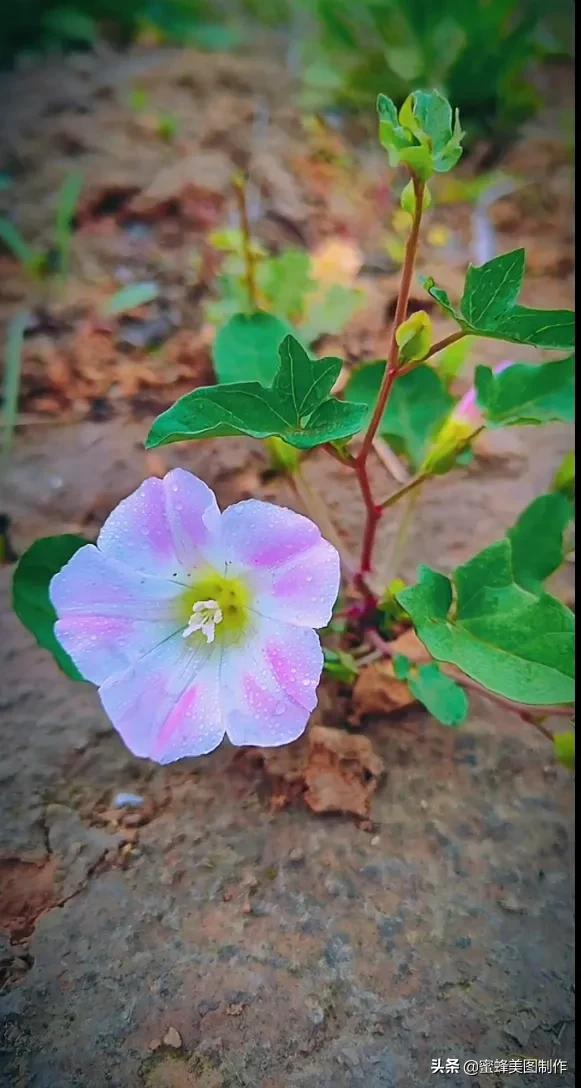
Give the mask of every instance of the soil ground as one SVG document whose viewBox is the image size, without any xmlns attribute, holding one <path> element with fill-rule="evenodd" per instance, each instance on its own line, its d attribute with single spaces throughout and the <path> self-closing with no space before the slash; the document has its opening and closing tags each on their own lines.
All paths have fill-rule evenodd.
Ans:
<svg viewBox="0 0 581 1088">
<path fill-rule="evenodd" d="M 212 756 L 163 768 L 131 757 L 102 715 L 94 691 L 66 680 L 9 611 L 10 565 L 0 568 L 3 596 L 0 869 L 0 976 L 3 982 L 0 1078 L 10 1088 L 422 1088 L 432 1082 L 431 1059 L 565 1058 L 570 1068 L 563 1076 L 511 1075 L 509 1084 L 573 1083 L 571 842 L 572 780 L 553 760 L 547 739 L 515 715 L 474 697 L 470 722 L 458 732 L 443 729 L 418 708 L 367 720 L 362 729 L 386 768 L 367 819 L 311 813 L 300 800 L 279 811 L 272 782 L 259 765 L 226 746 Z M 205 237 L 228 217 L 232 171 L 249 168 L 259 194 L 255 229 L 266 245 L 315 244 L 328 236 L 354 239 L 363 251 L 367 304 L 335 347 L 350 361 L 380 357 L 396 278 L 377 247 L 377 217 L 390 209 L 383 159 L 342 134 L 306 135 L 278 67 L 254 61 L 145 50 L 121 59 L 110 54 L 12 75 L 1 89 L 12 105 L 3 136 L 6 161 L 18 180 L 19 224 L 28 237 L 48 237 L 55 189 L 72 165 L 88 177 L 75 242 L 75 274 L 57 297 L 37 298 L 23 362 L 23 418 L 4 479 L 0 511 L 10 517 L 12 544 L 18 554 L 38 536 L 73 530 L 93 535 L 114 505 L 147 475 L 180 462 L 214 486 L 222 506 L 251 494 L 301 508 L 286 482 L 270 476 L 259 444 L 231 439 L 147 456 L 142 445 L 149 418 L 187 388 L 212 381 L 204 307 L 211 281 Z M 481 444 L 471 468 L 435 482 L 420 498 L 400 574 L 411 579 L 420 560 L 448 570 L 502 534 L 532 497 L 546 490 L 572 438 L 565 427 L 499 433 Z M 524 243 L 531 253 L 527 301 L 545 306 L 571 305 L 570 170 L 562 140 L 545 126 L 510 151 L 505 166 L 534 180 L 527 189 L 498 204 L 488 226 L 502 251 Z M 309 483 L 324 494 L 346 547 L 355 549 L 363 512 L 348 471 L 317 453 L 304 466 Z M 162 283 L 162 303 L 135 323 L 95 329 L 91 308 L 131 277 Z M 422 263 L 454 290 L 472 245 L 473 210 L 463 205 L 444 209 L 438 220 L 450 231 L 446 248 L 422 253 Z M 127 95 L 137 85 L 180 122 L 177 148 L 152 139 L 149 122 L 127 108 Z M 8 318 L 30 291 L 12 262 L 3 256 L 1 313 Z M 323 724 L 346 729 L 347 703 L 328 684 L 323 691 Z M 446 1084 L 502 1085 L 505 1077 L 449 1072 Z M 389 557 L 397 521 L 385 518 L 378 555 Z M 489 345 L 473 361 L 501 360 L 507 346 Z M 571 601 L 570 571 L 563 572 L 554 589 Z M 138 796 L 139 806 L 115 807 L 121 792 Z"/>
</svg>

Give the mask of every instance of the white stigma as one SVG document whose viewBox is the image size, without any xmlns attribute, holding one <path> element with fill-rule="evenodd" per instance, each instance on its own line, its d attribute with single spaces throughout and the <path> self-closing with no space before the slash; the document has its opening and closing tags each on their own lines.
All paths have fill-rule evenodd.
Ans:
<svg viewBox="0 0 581 1088">
<path fill-rule="evenodd" d="M 187 626 L 181 636 L 185 638 L 200 630 L 209 644 L 213 642 L 215 638 L 215 628 L 223 620 L 223 614 L 218 602 L 211 600 L 199 601 L 194 604 L 190 618 Z"/>
</svg>

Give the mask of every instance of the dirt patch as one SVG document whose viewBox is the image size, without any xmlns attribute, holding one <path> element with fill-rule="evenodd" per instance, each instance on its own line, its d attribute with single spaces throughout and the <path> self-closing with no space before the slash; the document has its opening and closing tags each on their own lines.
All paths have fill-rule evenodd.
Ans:
<svg viewBox="0 0 581 1088">
<path fill-rule="evenodd" d="M 30 936 L 39 917 L 45 912 L 55 906 L 58 901 L 58 893 L 55 881 L 57 864 L 54 858 L 42 863 L 24 861 L 17 858 L 0 860 L 0 879 L 2 886 L 2 902 L 0 910 L 0 930 L 18 940 Z"/>
</svg>

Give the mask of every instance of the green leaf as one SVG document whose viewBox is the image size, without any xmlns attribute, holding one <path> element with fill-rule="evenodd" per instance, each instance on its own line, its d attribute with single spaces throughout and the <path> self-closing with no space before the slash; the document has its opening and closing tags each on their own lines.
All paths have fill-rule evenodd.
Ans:
<svg viewBox="0 0 581 1088">
<path fill-rule="evenodd" d="M 458 376 L 466 363 L 472 347 L 472 341 L 470 337 L 466 337 L 453 344 L 444 349 L 433 358 L 432 364 L 442 379 L 446 388 L 449 388 Z"/>
<path fill-rule="evenodd" d="M 345 652 L 332 650 L 328 648 L 324 648 L 323 652 L 324 656 L 324 670 L 326 674 L 341 683 L 351 686 L 357 678 L 358 674 L 358 668 L 356 660 L 349 654 Z"/>
<path fill-rule="evenodd" d="M 464 292 L 459 308 L 454 307 L 445 291 L 436 286 L 433 278 L 423 279 L 423 286 L 446 314 L 456 320 L 463 330 L 471 334 L 549 349 L 572 350 L 574 346 L 574 312 L 566 310 L 552 311 L 524 307 L 517 304 L 524 278 L 525 252 L 521 249 L 500 256 L 478 267 L 470 266 L 467 273 Z"/>
<path fill-rule="evenodd" d="M 575 367 L 573 355 L 567 359 L 536 365 L 530 365 L 518 363 L 496 374 L 489 367 L 477 366 L 475 377 L 478 405 L 482 409 L 487 426 L 493 428 L 521 424 L 539 424 L 552 421 L 574 422 Z"/>
<path fill-rule="evenodd" d="M 433 277 L 426 277 L 420 276 L 420 283 L 437 304 L 446 315 L 455 320 L 460 324 L 462 323 L 462 316 L 458 310 L 454 307 L 447 292 L 443 289 L 437 286 Z"/>
<path fill-rule="evenodd" d="M 406 680 L 409 676 L 412 670 L 412 663 L 406 655 L 398 654 L 393 657 L 393 667 L 396 678 L 402 680 Z"/>
<path fill-rule="evenodd" d="M 95 44 L 99 35 L 99 30 L 96 21 L 89 15 L 75 8 L 70 8 L 62 6 L 48 11 L 42 17 L 43 27 L 61 43 L 75 43 L 91 46 Z"/>
<path fill-rule="evenodd" d="M 271 385 L 279 366 L 279 348 L 284 338 L 292 332 L 289 326 L 277 317 L 267 313 L 259 312 L 250 315 L 242 313 L 235 314 L 218 333 L 214 342 L 212 355 L 216 374 L 220 382 L 257 381 L 264 385 Z"/>
<path fill-rule="evenodd" d="M 400 207 L 413 218 L 416 210 L 416 196 L 413 181 L 410 179 L 405 186 L 400 197 Z M 422 212 L 428 209 L 432 203 L 432 199 L 430 191 L 427 185 L 424 188 L 422 203 Z"/>
<path fill-rule="evenodd" d="M 142 282 L 127 285 L 119 290 L 108 300 L 103 304 L 102 313 L 107 317 L 118 316 L 154 301 L 159 296 L 159 286 L 153 282 Z"/>
<path fill-rule="evenodd" d="M 525 249 L 519 249 L 500 256 L 479 267 L 469 266 L 466 276 L 464 292 L 461 301 L 461 311 L 469 325 L 475 328 L 488 328 L 515 306 L 523 284 L 525 265 Z"/>
<path fill-rule="evenodd" d="M 379 620 L 380 633 L 390 635 L 394 624 L 409 621 L 407 614 L 402 608 L 397 599 L 397 594 L 402 590 L 406 588 L 406 583 L 402 580 L 398 578 L 392 580 L 388 585 L 381 596 L 377 604 L 377 608 L 380 615 Z"/>
<path fill-rule="evenodd" d="M 13 579 L 13 605 L 15 613 L 24 625 L 34 636 L 39 645 L 51 652 L 62 671 L 73 680 L 82 680 L 83 678 L 54 635 L 54 626 L 57 615 L 50 600 L 49 589 L 51 580 L 80 548 L 87 544 L 86 540 L 78 536 L 67 534 L 39 539 L 23 554 L 16 568 Z"/>
<path fill-rule="evenodd" d="M 461 686 L 442 672 L 436 663 L 415 666 L 406 655 L 396 655 L 393 660 L 394 673 L 397 678 L 406 682 L 413 696 L 442 724 L 453 727 L 459 726 L 466 720 L 469 710 L 469 703 L 467 695 Z"/>
<path fill-rule="evenodd" d="M 553 735 L 555 758 L 566 767 L 571 770 L 575 770 L 575 734 L 573 730 L 568 730 Z"/>
<path fill-rule="evenodd" d="M 240 382 L 199 389 L 183 397 L 155 420 L 146 442 L 147 449 L 179 441 L 226 436 L 246 435 L 260 439 L 277 436 L 296 448 L 309 449 L 321 444 L 351 437 L 361 429 L 366 413 L 365 405 L 342 402 L 330 395 L 341 369 L 341 360 L 332 358 L 313 360 L 295 338 L 288 335 L 279 347 L 280 365 L 271 388 L 256 382 Z"/>
<path fill-rule="evenodd" d="M 434 172 L 447 172 L 457 163 L 462 153 L 461 140 L 463 136 L 457 110 L 455 117 L 448 101 L 437 91 L 416 90 L 408 96 L 398 114 L 394 104 L 386 95 L 379 95 L 377 102 L 380 142 L 388 152 L 390 164 L 394 167 L 402 163 L 415 175 L 426 182 Z"/>
<path fill-rule="evenodd" d="M 572 516 L 571 506 L 563 494 L 551 493 L 539 497 L 530 504 L 520 516 L 515 525 L 507 534 L 512 546 L 512 566 L 515 582 L 523 588 L 533 593 L 540 593 L 546 579 L 560 567 L 564 559 L 563 538 L 565 530 Z"/>
<path fill-rule="evenodd" d="M 457 727 L 465 721 L 469 712 L 469 700 L 463 688 L 451 678 L 444 674 L 436 663 L 430 663 L 414 669 L 408 680 L 408 685 L 412 693 L 438 721 L 447 726 Z"/>
<path fill-rule="evenodd" d="M 337 335 L 343 330 L 360 307 L 365 295 L 362 291 L 339 284 L 334 284 L 320 297 L 316 294 L 311 301 L 307 300 L 305 315 L 300 325 L 301 335 L 308 344 L 312 344 L 323 335 Z"/>
<path fill-rule="evenodd" d="M 314 285 L 310 275 L 311 259 L 308 251 L 291 248 L 274 257 L 264 260 L 259 269 L 259 286 L 274 312 L 291 321 L 299 322 L 305 310 L 306 296 Z"/>
<path fill-rule="evenodd" d="M 571 451 L 565 455 L 565 456 L 553 480 L 553 489 L 573 501 L 575 497 L 575 453 Z"/>
<path fill-rule="evenodd" d="M 545 593 L 534 594 L 518 585 L 513 574 L 513 551 L 510 539 L 506 538 L 486 549 L 455 571 L 451 579 L 426 567 L 420 568 L 420 582 L 397 596 L 410 615 L 419 636 L 436 660 L 452 663 L 489 690 L 512 700 L 535 705 L 571 702 L 574 697 L 574 616 L 562 603 Z"/>
<path fill-rule="evenodd" d="M 403 376 L 394 384 L 387 408 L 380 426 L 380 433 L 397 452 L 405 455 L 414 469 L 419 468 L 435 434 L 453 407 L 454 399 L 447 391 L 435 370 L 427 366 L 419 366 Z M 364 403 L 368 408 L 368 419 L 370 418 L 377 399 L 385 367 L 384 362 L 374 362 L 363 366 L 354 372 L 345 390 L 345 398 L 351 402 Z"/>
</svg>

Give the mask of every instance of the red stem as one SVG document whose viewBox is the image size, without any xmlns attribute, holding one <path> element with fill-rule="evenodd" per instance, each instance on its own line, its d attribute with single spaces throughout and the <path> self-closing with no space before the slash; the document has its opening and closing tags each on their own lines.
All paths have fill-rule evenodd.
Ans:
<svg viewBox="0 0 581 1088">
<path fill-rule="evenodd" d="M 415 210 L 410 234 L 407 241 L 403 268 L 388 354 L 388 362 L 376 406 L 357 460 L 365 464 L 386 407 L 389 396 L 397 375 L 399 352 L 396 337 L 398 328 L 406 319 L 418 243 L 425 183 L 414 177 Z"/>
<path fill-rule="evenodd" d="M 381 507 L 376 504 L 373 498 L 369 479 L 366 469 L 366 465 L 357 458 L 354 466 L 364 501 L 367 513 L 359 572 L 356 582 L 360 583 L 361 577 L 371 570 L 371 560 L 377 527 L 382 511 Z"/>
<path fill-rule="evenodd" d="M 406 318 L 418 243 L 425 184 L 414 177 L 415 209 L 411 231 L 407 242 L 405 256 L 385 372 L 375 408 L 360 451 L 355 461 L 355 467 L 366 509 L 366 518 L 359 572 L 355 582 L 360 586 L 364 575 L 370 571 L 378 524 L 383 512 L 382 506 L 374 502 L 367 470 L 367 459 L 385 411 L 390 394 L 398 375 L 399 351 L 396 336 L 398 328 Z"/>
</svg>

